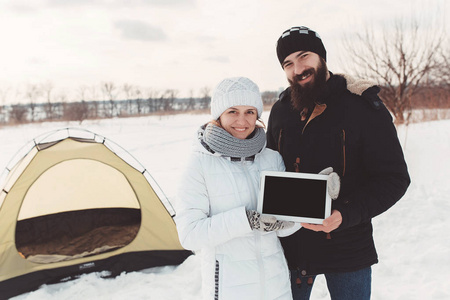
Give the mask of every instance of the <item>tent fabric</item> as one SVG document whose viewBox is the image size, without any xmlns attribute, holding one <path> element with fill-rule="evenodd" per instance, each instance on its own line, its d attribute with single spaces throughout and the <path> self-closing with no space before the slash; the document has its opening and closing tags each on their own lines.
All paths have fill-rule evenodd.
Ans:
<svg viewBox="0 0 450 300">
<path fill-rule="evenodd" d="M 174 212 L 167 199 L 146 169 L 122 148 L 103 137 L 85 130 L 65 129 L 38 137 L 8 166 L 0 194 L 0 299 L 6 299 L 20 292 L 36 289 L 40 284 L 52 282 L 86 272 L 111 270 L 117 273 L 164 265 L 179 264 L 192 253 L 181 247 L 172 217 Z M 22 284 L 20 290 L 14 287 Z"/>
<path fill-rule="evenodd" d="M 132 188 L 126 178 L 121 172 L 110 166 L 92 159 L 71 159 L 73 160 L 64 161 L 48 169 L 39 176 L 27 192 L 22 207 L 20 211 L 19 220 L 25 219 L 30 217 L 44 214 L 55 213 L 62 211 L 102 207 L 130 207 L 139 208 L 139 204 Z M 68 140 L 60 143 L 68 143 L 72 145 L 73 141 Z M 35 171 L 39 175 L 41 170 L 37 168 Z M 27 201 L 27 197 L 33 199 L 32 201 Z M 63 198 L 65 201 L 58 201 Z M 103 180 L 96 180 L 100 178 Z"/>
</svg>

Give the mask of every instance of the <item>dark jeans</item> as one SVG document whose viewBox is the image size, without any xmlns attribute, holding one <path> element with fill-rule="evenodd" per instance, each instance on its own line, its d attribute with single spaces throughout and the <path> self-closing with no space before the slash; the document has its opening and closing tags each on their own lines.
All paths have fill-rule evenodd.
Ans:
<svg viewBox="0 0 450 300">
<path fill-rule="evenodd" d="M 371 267 L 370 267 L 353 272 L 336 273 L 324 274 L 330 295 L 332 300 L 351 300 L 355 299 L 360 300 L 369 300 L 371 293 Z M 313 283 L 308 285 L 308 277 L 299 276 L 302 283 L 299 286 L 296 281 L 298 277 L 298 270 L 291 270 L 291 283 L 293 298 L 295 300 L 309 300 L 315 278 L 313 275 L 309 281 Z"/>
</svg>

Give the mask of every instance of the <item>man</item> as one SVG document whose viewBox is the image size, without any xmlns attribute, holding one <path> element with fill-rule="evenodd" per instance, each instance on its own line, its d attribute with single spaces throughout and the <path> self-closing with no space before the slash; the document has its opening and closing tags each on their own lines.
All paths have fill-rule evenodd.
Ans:
<svg viewBox="0 0 450 300">
<path fill-rule="evenodd" d="M 307 224 L 293 235 L 281 239 L 291 273 L 293 299 L 309 299 L 316 274 L 324 274 L 332 299 L 369 299 L 371 291 L 371 266 L 378 261 L 373 239 L 371 219 L 387 210 L 403 196 L 410 182 L 406 164 L 391 116 L 377 95 L 379 88 L 373 85 L 358 94 L 347 89 L 350 84 L 345 77 L 333 74 L 327 69 L 325 48 L 318 34 L 306 27 L 293 27 L 282 34 L 277 43 L 278 58 L 290 84 L 272 108 L 268 123 L 267 138 L 268 147 L 281 152 L 287 171 L 295 172 L 316 173 L 331 166 L 341 179 L 341 189 L 339 197 L 332 203 L 332 214 L 321 225 Z"/>
</svg>

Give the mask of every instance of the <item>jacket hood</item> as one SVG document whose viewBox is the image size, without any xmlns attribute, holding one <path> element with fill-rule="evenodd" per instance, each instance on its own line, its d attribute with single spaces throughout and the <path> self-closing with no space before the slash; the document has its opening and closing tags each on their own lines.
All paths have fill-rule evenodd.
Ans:
<svg viewBox="0 0 450 300">
<path fill-rule="evenodd" d="M 368 80 L 358 79 L 351 76 L 347 74 L 336 74 L 336 76 L 338 76 L 343 77 L 346 81 L 347 89 L 352 93 L 360 96 L 364 93 L 368 91 L 373 91 L 377 90 L 377 94 L 379 90 L 379 89 L 376 83 L 373 82 Z"/>
</svg>

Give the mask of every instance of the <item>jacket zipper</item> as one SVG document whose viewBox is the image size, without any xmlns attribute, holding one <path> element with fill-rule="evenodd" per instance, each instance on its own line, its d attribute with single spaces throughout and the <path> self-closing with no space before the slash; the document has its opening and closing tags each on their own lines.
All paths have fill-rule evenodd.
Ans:
<svg viewBox="0 0 450 300">
<path fill-rule="evenodd" d="M 220 285 L 219 278 L 219 271 L 220 269 L 219 262 L 216 258 L 215 271 L 215 277 L 214 275 L 215 281 L 215 291 L 214 300 L 218 300 L 219 298 L 219 283 Z"/>
<path fill-rule="evenodd" d="M 280 129 L 278 140 L 278 151 L 281 155 L 282 152 L 281 145 L 283 130 L 284 129 Z"/>
<path fill-rule="evenodd" d="M 346 136 L 345 129 L 342 129 L 341 136 L 342 154 L 342 177 L 346 176 L 345 175 L 346 169 Z"/>
<path fill-rule="evenodd" d="M 345 129 L 342 129 L 341 136 L 342 155 L 342 177 L 346 176 L 345 175 L 346 167 L 346 136 Z M 332 240 L 331 233 L 327 233 L 326 235 L 326 239 L 330 240 L 331 238 Z"/>
<path fill-rule="evenodd" d="M 346 176 L 345 175 L 346 167 L 346 136 L 345 129 L 342 129 L 341 133 L 341 137 L 342 155 L 342 177 Z M 326 233 L 326 239 L 331 240 L 332 238 L 331 233 Z"/>
</svg>

